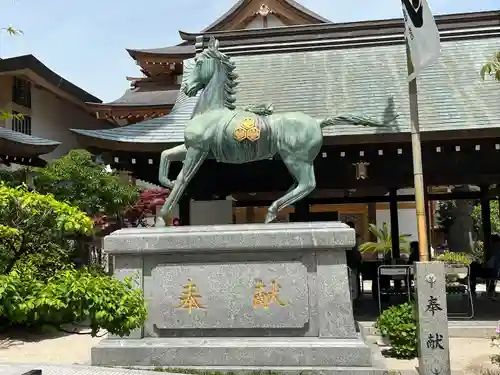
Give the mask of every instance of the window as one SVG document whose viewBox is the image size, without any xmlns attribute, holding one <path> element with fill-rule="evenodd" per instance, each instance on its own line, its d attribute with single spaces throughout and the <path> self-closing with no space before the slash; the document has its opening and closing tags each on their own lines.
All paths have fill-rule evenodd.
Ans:
<svg viewBox="0 0 500 375">
<path fill-rule="evenodd" d="M 12 98 L 12 101 L 17 104 L 24 107 L 31 108 L 31 82 L 17 77 L 14 77 Z"/>
<path fill-rule="evenodd" d="M 21 114 L 19 112 L 13 111 L 12 114 L 13 115 L 12 120 L 12 130 L 15 131 L 29 135 L 31 135 L 32 131 L 31 126 L 31 117 L 23 114 L 22 118 L 18 117 Z"/>
</svg>

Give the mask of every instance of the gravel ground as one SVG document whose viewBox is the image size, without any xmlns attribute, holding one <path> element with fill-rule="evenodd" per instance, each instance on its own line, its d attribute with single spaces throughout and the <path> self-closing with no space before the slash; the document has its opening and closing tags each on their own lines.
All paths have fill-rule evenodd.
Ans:
<svg viewBox="0 0 500 375">
<path fill-rule="evenodd" d="M 0 337 L 0 363 L 16 363 L 65 364 L 69 365 L 76 364 L 84 365 L 90 363 L 90 348 L 104 338 L 93 338 L 87 335 L 63 335 L 51 337 L 31 335 L 27 337 L 21 337 L 10 339 Z M 452 369 L 456 371 L 463 371 L 469 374 L 477 375 L 480 368 L 489 368 L 489 359 L 492 354 L 498 353 L 500 349 L 491 347 L 489 339 L 461 338 L 450 338 Z M 402 371 L 414 369 L 418 364 L 418 360 L 406 360 L 386 359 L 387 367 L 392 370 L 398 370 Z M 377 341 L 374 336 L 367 339 L 372 342 Z"/>
</svg>

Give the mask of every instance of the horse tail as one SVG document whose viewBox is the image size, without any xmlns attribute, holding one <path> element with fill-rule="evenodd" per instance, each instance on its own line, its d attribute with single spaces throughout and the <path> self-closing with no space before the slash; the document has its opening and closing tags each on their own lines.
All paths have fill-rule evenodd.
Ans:
<svg viewBox="0 0 500 375">
<path fill-rule="evenodd" d="M 367 116 L 359 115 L 348 115 L 346 116 L 329 117 L 319 121 L 319 124 L 321 128 L 328 126 L 343 125 L 347 124 L 371 127 L 387 127 L 399 116 L 397 115 L 387 121 L 381 122 L 373 119 Z"/>
</svg>

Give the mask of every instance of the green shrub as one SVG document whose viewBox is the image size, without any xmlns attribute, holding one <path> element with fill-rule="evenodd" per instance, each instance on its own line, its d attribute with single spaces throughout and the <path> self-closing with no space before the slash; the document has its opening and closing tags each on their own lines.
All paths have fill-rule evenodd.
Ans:
<svg viewBox="0 0 500 375">
<path fill-rule="evenodd" d="M 460 264 L 469 265 L 471 262 L 471 258 L 468 254 L 464 253 L 445 251 L 445 252 L 435 257 L 435 260 L 450 264 Z"/>
<path fill-rule="evenodd" d="M 66 325 L 88 323 L 90 327 L 90 334 L 95 335 L 102 329 L 116 335 L 123 336 L 142 326 L 146 318 L 146 309 L 142 291 L 133 289 L 131 280 L 121 281 L 105 275 L 98 268 L 78 270 L 73 269 L 71 260 L 77 240 L 84 236 L 92 235 L 93 229 L 93 221 L 77 207 L 58 201 L 50 194 L 45 195 L 34 192 L 29 192 L 25 186 L 13 188 L 0 183 L 0 255 L 0 326 L 11 326 L 39 327 L 49 325 L 63 330 Z"/>
<path fill-rule="evenodd" d="M 25 186 L 14 188 L 0 184 L 0 232 L 0 274 L 9 273 L 20 262 L 26 267 L 39 269 L 38 278 L 45 279 L 52 276 L 54 272 L 62 268 L 67 264 L 73 250 L 71 239 L 92 234 L 93 228 L 93 222 L 88 216 L 77 208 L 66 203 L 57 201 L 52 195 L 45 195 L 34 192 L 29 192 Z"/>
<path fill-rule="evenodd" d="M 133 330 L 142 326 L 146 318 L 146 308 L 142 291 L 133 288 L 132 280 L 120 281 L 112 277 L 90 273 L 86 270 L 76 270 L 69 267 L 58 272 L 45 282 L 36 277 L 30 269 L 16 270 L 7 275 L 0 276 L 0 317 L 10 325 L 35 326 L 50 325 L 62 330 L 66 324 L 88 322 L 91 336 L 95 336 L 101 329 L 120 336 L 128 335 Z"/>
<path fill-rule="evenodd" d="M 416 312 L 413 306 L 409 303 L 405 303 L 397 306 L 393 306 L 385 310 L 376 320 L 375 327 L 381 336 L 390 341 L 391 348 L 383 352 L 383 354 L 391 357 L 409 359 L 413 358 L 417 356 L 417 325 Z"/>
</svg>

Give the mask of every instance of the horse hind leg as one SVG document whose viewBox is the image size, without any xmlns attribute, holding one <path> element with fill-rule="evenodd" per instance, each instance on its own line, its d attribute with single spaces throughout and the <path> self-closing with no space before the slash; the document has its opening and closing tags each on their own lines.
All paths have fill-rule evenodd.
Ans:
<svg viewBox="0 0 500 375">
<path fill-rule="evenodd" d="M 271 223 L 277 216 L 278 212 L 287 207 L 304 198 L 312 192 L 316 188 L 316 183 L 313 162 L 298 160 L 292 157 L 288 157 L 284 158 L 284 162 L 290 172 L 297 182 L 294 188 L 272 203 L 268 210 L 268 213 L 265 220 L 265 223 Z"/>
<path fill-rule="evenodd" d="M 169 180 L 169 171 L 170 165 L 172 161 L 181 161 L 185 158 L 187 150 L 184 144 L 162 151 L 161 155 L 159 169 L 159 182 L 164 186 L 172 190 L 175 181 Z"/>
<path fill-rule="evenodd" d="M 182 168 L 169 195 L 160 211 L 160 215 L 166 224 L 168 214 L 177 203 L 184 192 L 187 186 L 201 166 L 209 152 L 194 148 L 187 149 L 185 160 Z"/>
</svg>

